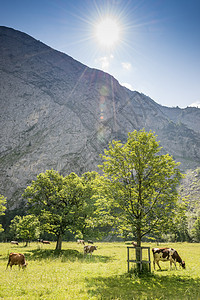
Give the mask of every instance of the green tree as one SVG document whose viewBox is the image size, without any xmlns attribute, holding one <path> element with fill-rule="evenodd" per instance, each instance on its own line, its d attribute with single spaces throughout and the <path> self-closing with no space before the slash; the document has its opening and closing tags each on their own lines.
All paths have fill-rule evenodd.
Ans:
<svg viewBox="0 0 200 300">
<path fill-rule="evenodd" d="M 27 199 L 30 206 L 29 208 L 31 212 L 37 215 L 41 224 L 43 231 L 45 231 L 56 235 L 57 241 L 56 245 L 56 249 L 61 249 L 62 243 L 62 237 L 66 230 L 74 231 L 77 227 L 79 223 L 79 219 L 81 215 L 83 204 L 83 196 L 84 188 L 81 179 L 74 173 L 69 174 L 68 176 L 64 177 L 57 172 L 53 170 L 48 170 L 44 173 L 40 173 L 35 181 L 32 181 L 31 185 L 27 187 L 23 195 L 24 198 Z"/>
<path fill-rule="evenodd" d="M 10 224 L 9 229 L 10 234 L 12 239 L 17 240 L 19 239 L 19 232 L 18 225 L 20 222 L 22 217 L 18 215 L 17 215 L 11 220 Z"/>
<path fill-rule="evenodd" d="M 143 130 L 128 133 L 128 141 L 124 144 L 119 141 L 113 141 L 109 145 L 109 149 L 104 151 L 104 155 L 102 155 L 103 165 L 98 166 L 103 170 L 107 187 L 107 199 L 112 200 L 116 208 L 112 210 L 115 215 L 118 226 L 121 232 L 126 231 L 132 232 L 136 239 L 138 246 L 141 246 L 141 238 L 150 233 L 169 228 L 175 214 L 176 205 L 178 198 L 178 194 L 176 188 L 182 176 L 177 164 L 169 154 L 164 155 L 159 153 L 161 149 L 154 135 L 151 131 L 147 133 Z"/>
<path fill-rule="evenodd" d="M 20 216 L 15 216 L 10 225 L 10 231 L 14 238 L 19 239 L 26 241 L 26 247 L 30 241 L 38 238 L 40 234 L 40 230 L 39 229 L 40 225 L 39 221 L 35 215 L 27 215 L 22 217 Z"/>
<path fill-rule="evenodd" d="M 182 242 L 186 241 L 190 242 L 191 241 L 191 237 L 188 228 L 188 217 L 186 214 L 186 213 L 188 210 L 188 201 L 185 200 L 187 199 L 183 199 L 177 204 L 176 209 L 176 211 L 175 216 L 172 223 L 170 228 L 169 231 L 170 235 L 171 233 L 173 234 L 173 238 L 172 240 L 176 242 Z"/>
<path fill-rule="evenodd" d="M 107 234 L 112 224 L 111 218 L 108 214 L 108 210 L 104 204 L 103 210 L 101 205 L 98 204 L 103 202 L 101 196 L 103 195 L 100 193 L 102 184 L 103 185 L 105 179 L 96 172 L 92 171 L 93 172 L 88 172 L 84 173 L 81 177 L 82 183 L 84 187 L 83 204 L 80 221 L 78 225 L 79 230 L 79 234 L 78 236 L 84 239 L 87 237 L 91 237 L 97 239 L 102 237 Z"/>
<path fill-rule="evenodd" d="M 200 217 L 198 217 L 194 223 L 193 225 L 192 234 L 193 237 L 195 242 L 200 242 Z"/>
<path fill-rule="evenodd" d="M 2 195 L 0 195 L 0 216 L 4 215 L 4 211 L 6 210 L 6 205 L 5 207 L 6 202 L 6 198 Z M 2 228 L 2 224 L 0 224 L 0 232 L 1 232 L 5 229 Z"/>
<path fill-rule="evenodd" d="M 94 219 L 94 214 L 96 209 L 95 204 L 95 198 L 94 196 L 96 192 L 96 181 L 98 180 L 99 176 L 98 172 L 93 171 L 92 172 L 88 172 L 84 173 L 81 177 L 81 181 L 83 186 L 84 191 L 83 194 L 83 201 L 82 206 L 80 209 L 80 217 L 77 221 L 77 236 L 84 239 L 86 235 L 87 236 L 91 236 L 93 232 L 94 226 L 95 228 Z"/>
</svg>

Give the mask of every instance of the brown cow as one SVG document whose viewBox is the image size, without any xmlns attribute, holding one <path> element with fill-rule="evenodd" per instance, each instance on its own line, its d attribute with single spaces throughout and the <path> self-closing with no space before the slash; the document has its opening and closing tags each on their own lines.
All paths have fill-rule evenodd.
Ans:
<svg viewBox="0 0 200 300">
<path fill-rule="evenodd" d="M 92 256 L 93 251 L 98 249 L 96 248 L 98 247 L 91 245 L 87 245 L 85 246 L 84 247 L 84 254 L 88 254 L 88 253 Z"/>
<path fill-rule="evenodd" d="M 153 248 L 152 250 L 153 254 L 154 262 L 153 260 L 154 269 L 155 271 L 155 264 L 156 262 L 158 266 L 161 271 L 161 268 L 159 264 L 159 261 L 170 261 L 170 269 L 172 269 L 172 263 L 174 263 L 176 269 L 177 269 L 176 264 L 177 261 L 185 270 L 185 263 L 181 258 L 176 250 L 172 248 Z"/>
<path fill-rule="evenodd" d="M 22 268 L 25 268 L 27 265 L 27 263 L 26 263 L 24 254 L 18 253 L 10 253 L 9 255 L 8 264 L 7 262 L 7 266 L 6 270 L 10 264 L 10 268 L 12 269 L 12 266 L 15 265 L 19 265 L 19 269 L 21 265 Z"/>
<path fill-rule="evenodd" d="M 137 243 L 133 241 L 132 244 L 134 247 L 137 247 Z"/>
<path fill-rule="evenodd" d="M 45 244 L 51 244 L 49 243 L 51 242 L 47 241 L 42 240 L 42 243 Z"/>
</svg>

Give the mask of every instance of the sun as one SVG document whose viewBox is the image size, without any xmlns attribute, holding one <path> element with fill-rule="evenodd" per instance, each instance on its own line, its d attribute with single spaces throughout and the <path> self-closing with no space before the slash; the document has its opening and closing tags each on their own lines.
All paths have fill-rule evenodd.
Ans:
<svg viewBox="0 0 200 300">
<path fill-rule="evenodd" d="M 100 45 L 106 48 L 110 48 L 114 46 L 120 40 L 121 30 L 120 25 L 114 18 L 110 17 L 106 17 L 96 24 L 95 29 L 95 36 L 97 40 Z"/>
</svg>

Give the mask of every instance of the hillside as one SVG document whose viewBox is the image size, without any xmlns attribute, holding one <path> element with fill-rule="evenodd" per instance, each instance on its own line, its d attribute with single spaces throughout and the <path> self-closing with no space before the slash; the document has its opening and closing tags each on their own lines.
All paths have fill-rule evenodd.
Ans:
<svg viewBox="0 0 200 300">
<path fill-rule="evenodd" d="M 86 171 L 97 170 L 97 166 L 100 161 L 99 155 L 112 139 L 126 140 L 128 132 L 144 128 L 155 132 L 163 148 L 163 152 L 169 152 L 176 160 L 181 162 L 181 170 L 193 169 L 200 166 L 200 108 L 169 108 L 161 106 L 148 97 L 136 91 L 131 91 L 120 85 L 116 79 L 110 75 L 101 71 L 87 67 L 69 56 L 53 49 L 22 32 L 6 27 L 0 27 L 0 103 L 1 107 L 0 120 L 1 133 L 0 142 L 0 171 L 1 193 L 8 198 L 9 207 L 16 207 L 20 202 L 20 196 L 25 187 L 41 172 L 52 168 L 66 175 L 73 171 L 80 175 Z"/>
<path fill-rule="evenodd" d="M 180 192 L 181 196 L 189 201 L 188 210 L 189 213 L 192 214 L 193 217 L 197 217 L 200 216 L 200 200 L 199 202 L 200 196 L 200 168 L 199 168 L 195 170 L 187 170 L 185 177 L 182 181 L 181 185 L 180 186 Z"/>
</svg>

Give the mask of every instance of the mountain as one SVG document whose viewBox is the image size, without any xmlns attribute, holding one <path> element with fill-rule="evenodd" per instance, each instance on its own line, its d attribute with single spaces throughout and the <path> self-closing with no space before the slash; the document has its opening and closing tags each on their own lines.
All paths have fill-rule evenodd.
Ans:
<svg viewBox="0 0 200 300">
<path fill-rule="evenodd" d="M 198 168 L 194 170 L 187 170 L 185 176 L 182 181 L 179 187 L 179 193 L 182 199 L 185 199 L 187 202 L 187 213 L 186 211 L 188 226 L 188 230 L 191 237 L 192 235 L 192 229 L 193 231 L 195 221 L 200 217 L 200 200 L 199 202 L 200 196 L 200 168 Z"/>
<path fill-rule="evenodd" d="M 193 169 L 200 166 L 200 109 L 189 107 L 185 109 L 164 107 L 158 104 L 148 97 L 136 91 L 131 91 L 120 85 L 114 77 L 102 71 L 90 68 L 67 55 L 55 50 L 22 32 L 6 27 L 0 27 L 0 103 L 1 107 L 0 118 L 1 135 L 0 140 L 0 171 L 1 193 L 8 198 L 9 207 L 16 207 L 20 201 L 21 194 L 24 189 L 40 173 L 52 168 L 65 175 L 73 171 L 80 175 L 87 171 L 98 170 L 97 166 L 100 161 L 99 155 L 112 139 L 126 141 L 128 132 L 144 128 L 155 132 L 164 152 L 173 155 L 174 159 L 181 162 L 181 170 Z"/>
<path fill-rule="evenodd" d="M 179 188 L 179 192 L 182 198 L 185 198 L 188 202 L 188 212 L 196 217 L 200 216 L 200 200 L 199 202 L 200 196 L 200 168 L 198 168 L 194 170 L 187 170 L 185 176 L 182 181 Z"/>
</svg>

